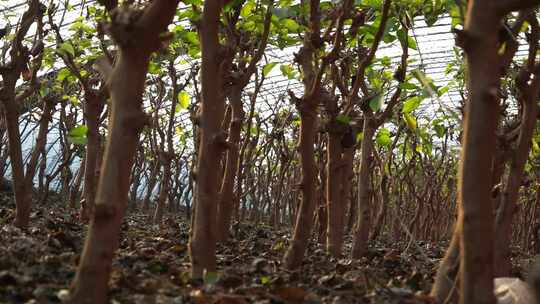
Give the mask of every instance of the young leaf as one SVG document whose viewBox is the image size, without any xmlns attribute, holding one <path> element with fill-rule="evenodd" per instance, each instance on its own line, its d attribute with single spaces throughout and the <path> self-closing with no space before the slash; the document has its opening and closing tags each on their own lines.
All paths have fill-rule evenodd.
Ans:
<svg viewBox="0 0 540 304">
<path fill-rule="evenodd" d="M 282 21 L 282 25 L 290 32 L 297 32 L 300 27 L 300 26 L 297 22 L 292 19 L 285 19 Z"/>
<path fill-rule="evenodd" d="M 75 56 L 75 52 L 74 48 L 71 43 L 67 42 L 63 42 L 65 43 L 60 44 L 58 48 L 58 50 L 60 53 L 72 55 L 70 56 L 73 57 Z"/>
<path fill-rule="evenodd" d="M 190 97 L 188 93 L 185 91 L 183 91 L 178 94 L 178 103 L 176 107 L 176 112 L 178 112 L 181 110 L 187 109 L 189 106 Z"/>
<path fill-rule="evenodd" d="M 267 64 L 263 67 L 263 75 L 266 77 L 278 63 L 276 62 L 272 62 Z"/>
<path fill-rule="evenodd" d="M 422 99 L 418 96 L 414 96 L 405 101 L 403 105 L 402 112 L 403 113 L 410 113 L 418 108 L 421 103 Z"/>
<path fill-rule="evenodd" d="M 76 145 L 86 145 L 87 143 L 87 137 L 88 127 L 85 125 L 81 125 L 76 127 L 69 131 L 68 136 L 68 141 Z"/>
<path fill-rule="evenodd" d="M 383 97 L 382 99 L 382 94 L 378 94 L 377 96 L 372 99 L 369 103 L 369 105 L 373 112 L 377 112 L 381 109 L 382 105 Z"/>
<path fill-rule="evenodd" d="M 403 113 L 403 118 L 405 121 L 407 125 L 412 131 L 416 131 L 417 127 L 417 121 L 415 117 L 409 113 Z"/>
<path fill-rule="evenodd" d="M 82 125 L 78 126 L 69 131 L 69 136 L 75 137 L 79 137 L 86 136 L 88 131 L 88 127 L 85 125 Z"/>
<path fill-rule="evenodd" d="M 296 73 L 294 69 L 291 65 L 287 65 L 283 64 L 280 67 L 280 69 L 282 73 L 282 75 L 287 77 L 290 80 L 295 78 L 296 77 Z"/>
<path fill-rule="evenodd" d="M 389 146 L 391 143 L 390 133 L 388 129 L 384 128 L 381 128 L 377 134 L 376 139 L 376 143 L 382 146 Z"/>
</svg>

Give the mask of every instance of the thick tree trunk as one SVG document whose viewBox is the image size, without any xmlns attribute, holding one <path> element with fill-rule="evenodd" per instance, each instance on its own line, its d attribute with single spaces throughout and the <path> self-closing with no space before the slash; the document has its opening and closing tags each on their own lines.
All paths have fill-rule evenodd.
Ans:
<svg viewBox="0 0 540 304">
<path fill-rule="evenodd" d="M 200 130 L 200 142 L 197 166 L 197 183 L 195 197 L 195 208 L 191 239 L 189 245 L 192 268 L 191 272 L 192 278 L 202 278 L 204 271 L 215 272 L 217 267 L 215 252 L 216 248 L 216 218 L 219 195 L 220 168 L 221 158 L 225 144 L 224 134 L 220 130 L 225 110 L 225 99 L 220 68 L 220 60 L 219 25 L 223 1 L 205 0 L 200 30 L 202 61 L 201 69 L 202 103 Z"/>
<path fill-rule="evenodd" d="M 112 259 L 119 244 L 119 233 L 127 202 L 131 172 L 140 132 L 148 120 L 142 109 L 142 95 L 151 54 L 161 47 L 162 34 L 172 20 L 179 0 L 157 0 L 148 5 L 141 14 L 125 7 L 119 7 L 112 15 L 111 28 L 115 39 L 119 44 L 119 52 L 114 68 L 103 64 L 102 71 L 109 85 L 112 106 L 108 134 L 95 203 L 95 209 L 72 288 L 70 303 L 83 303 L 104 304 L 108 302 L 108 288 Z M 113 33 L 130 33 L 128 37 L 123 36 L 119 39 Z M 126 31 L 122 26 L 139 29 L 136 31 Z M 126 14 L 131 23 L 124 24 Z"/>
<path fill-rule="evenodd" d="M 468 12 L 464 30 L 459 36 L 467 56 L 469 99 L 466 106 L 463 124 L 464 131 L 458 182 L 458 201 L 460 205 L 457 229 L 463 231 L 460 239 L 461 255 L 460 272 L 461 276 L 460 303 L 467 304 L 495 304 L 493 277 L 493 249 L 494 241 L 493 232 L 494 226 L 492 201 L 491 197 L 492 165 L 499 111 L 500 63 L 498 53 L 498 33 L 502 16 L 497 12 L 496 3 L 488 0 L 474 0 L 468 2 Z"/>
<path fill-rule="evenodd" d="M 310 239 L 313 223 L 313 216 L 316 205 L 316 198 L 317 176 L 316 163 L 314 155 L 314 147 L 318 122 L 318 117 L 316 103 L 310 100 L 301 100 L 299 107 L 301 121 L 299 149 L 302 172 L 302 179 L 301 186 L 302 196 L 299 208 L 297 211 L 295 228 L 291 243 L 284 257 L 284 264 L 287 269 L 295 269 L 301 266 L 302 261 Z"/>
<path fill-rule="evenodd" d="M 358 259 L 362 257 L 367 253 L 369 236 L 371 225 L 371 194 L 372 194 L 370 178 L 372 159 L 372 153 L 374 146 L 374 142 L 373 138 L 375 134 L 376 128 L 373 119 L 370 117 L 364 117 L 363 133 L 363 137 L 361 145 L 361 154 L 360 169 L 358 185 L 358 211 L 356 231 L 354 233 L 354 238 L 352 252 L 352 256 L 354 259 Z"/>
</svg>

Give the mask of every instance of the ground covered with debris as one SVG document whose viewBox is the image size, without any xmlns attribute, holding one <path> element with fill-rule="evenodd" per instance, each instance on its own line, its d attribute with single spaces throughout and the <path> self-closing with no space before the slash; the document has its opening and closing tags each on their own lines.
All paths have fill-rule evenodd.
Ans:
<svg viewBox="0 0 540 304">
<path fill-rule="evenodd" d="M 169 216 L 161 226 L 152 226 L 147 214 L 129 212 L 122 227 L 121 245 L 115 256 L 110 283 L 111 303 L 213 303 L 232 304 L 257 303 L 435 303 L 427 294 L 431 285 L 437 263 L 444 253 L 445 244 L 436 245 L 419 242 L 408 242 L 387 244 L 379 243 L 371 247 L 368 257 L 360 261 L 345 259 L 336 260 L 327 255 L 322 245 L 312 242 L 303 266 L 299 271 L 291 272 L 282 269 L 280 261 L 287 247 L 291 232 L 287 230 L 277 230 L 261 224 L 235 224 L 233 235 L 228 243 L 220 245 L 218 251 L 219 273 L 207 274 L 204 281 L 198 282 L 189 279 L 188 235 L 188 221 L 181 216 Z M 74 210 L 70 210 L 59 202 L 46 206 L 34 206 L 30 228 L 26 232 L 10 225 L 14 215 L 12 198 L 0 193 L 0 303 L 61 303 L 61 299 L 67 296 L 68 287 L 74 275 L 84 239 L 86 225 L 81 225 Z"/>
</svg>

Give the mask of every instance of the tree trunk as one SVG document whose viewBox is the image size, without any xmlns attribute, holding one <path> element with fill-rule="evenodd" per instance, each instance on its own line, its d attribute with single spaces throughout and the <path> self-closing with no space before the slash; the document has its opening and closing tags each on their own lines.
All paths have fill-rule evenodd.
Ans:
<svg viewBox="0 0 540 304">
<path fill-rule="evenodd" d="M 516 203 L 518 199 L 520 187 L 522 183 L 523 173 L 530 151 L 532 139 L 536 125 L 537 117 L 537 113 L 538 87 L 532 88 L 523 88 L 521 91 L 521 102 L 523 106 L 520 131 L 516 148 L 513 152 L 509 174 L 505 182 L 505 186 L 501 198 L 501 204 L 497 212 L 495 224 L 495 266 L 495 277 L 501 277 L 510 276 L 511 266 L 511 250 L 510 250 L 512 231 L 512 219 L 517 207 Z M 539 83 L 535 76 L 534 83 Z"/>
<path fill-rule="evenodd" d="M 219 131 L 225 110 L 225 99 L 222 79 L 220 71 L 220 60 L 219 26 L 222 7 L 222 1 L 205 0 L 200 30 L 200 35 L 202 58 L 201 71 L 202 101 L 200 131 L 200 142 L 197 166 L 197 183 L 195 197 L 195 208 L 191 239 L 189 245 L 192 268 L 191 272 L 192 278 L 202 278 L 204 271 L 215 272 L 217 267 L 215 252 L 216 248 L 216 225 L 217 203 L 219 196 L 219 172 L 222 154 L 225 144 L 224 134 Z"/>
<path fill-rule="evenodd" d="M 461 255 L 460 272 L 461 276 L 460 304 L 495 304 L 493 278 L 493 231 L 494 227 L 492 198 L 491 200 L 492 165 L 499 111 L 500 61 L 497 52 L 499 47 L 497 34 L 499 30 L 501 18 L 494 1 L 482 0 L 474 0 L 468 2 L 468 11 L 464 30 L 457 38 L 461 41 L 467 56 L 469 99 L 466 106 L 463 124 L 463 139 L 458 184 L 459 220 L 457 229 L 463 231 L 460 239 Z"/>
<path fill-rule="evenodd" d="M 31 192 L 26 190 L 23 158 L 22 153 L 20 132 L 19 127 L 19 116 L 15 105 L 6 105 L 4 113 L 7 127 L 10 160 L 16 207 L 16 214 L 15 216 L 14 225 L 18 227 L 27 227 L 29 223 L 31 207 Z"/>
<path fill-rule="evenodd" d="M 357 259 L 361 258 L 367 253 L 369 236 L 371 225 L 371 195 L 372 193 L 370 179 L 372 159 L 372 153 L 374 146 L 373 136 L 374 137 L 376 128 L 373 119 L 370 117 L 364 117 L 363 133 L 363 137 L 361 145 L 361 157 L 359 178 L 358 185 L 358 206 L 357 225 L 354 237 L 352 252 L 352 258 Z"/>
<path fill-rule="evenodd" d="M 229 128 L 229 148 L 227 154 L 225 169 L 225 173 L 223 179 L 220 192 L 220 198 L 218 206 L 217 225 L 217 240 L 221 242 L 225 242 L 229 235 L 233 206 L 233 196 L 234 182 L 238 166 L 239 156 L 239 149 L 238 145 L 240 140 L 240 135 L 242 124 L 244 117 L 244 112 L 242 108 L 242 90 L 239 88 L 233 87 L 229 96 L 229 101 L 232 108 L 232 117 Z"/>
<path fill-rule="evenodd" d="M 142 109 L 142 95 L 151 54 L 161 47 L 162 34 L 175 15 L 178 0 L 158 0 L 150 3 L 139 16 L 138 11 L 123 6 L 112 12 L 112 23 L 107 26 L 119 45 L 119 52 L 114 68 L 109 66 L 102 61 L 102 72 L 107 81 L 111 95 L 111 113 L 108 134 L 95 203 L 95 209 L 72 288 L 69 303 L 83 303 L 104 304 L 108 302 L 108 285 L 113 255 L 119 244 L 119 233 L 127 203 L 131 171 L 138 143 L 140 132 L 148 120 Z M 119 38 L 115 33 L 129 33 Z M 123 26 L 137 30 L 126 31 Z M 125 20 L 130 20 L 130 24 L 124 24 Z"/>
<path fill-rule="evenodd" d="M 301 265 L 310 237 L 312 231 L 314 210 L 316 206 L 316 196 L 317 176 L 316 163 L 314 155 L 314 147 L 317 129 L 318 117 L 316 103 L 311 100 L 300 100 L 299 109 L 301 119 L 299 148 L 302 173 L 302 179 L 301 186 L 302 196 L 300 205 L 297 211 L 296 222 L 293 237 L 289 247 L 284 257 L 284 264 L 287 269 L 296 269 Z"/>
<path fill-rule="evenodd" d="M 457 302 L 458 296 L 458 274 L 460 262 L 460 243 L 461 233 L 459 225 L 456 225 L 450 244 L 440 264 L 436 274 L 434 283 L 431 290 L 430 295 L 439 303 L 453 303 Z"/>
<path fill-rule="evenodd" d="M 174 155 L 173 153 L 161 152 L 159 157 L 161 162 L 164 169 L 160 187 L 160 191 L 154 215 L 152 221 L 154 225 L 160 224 L 162 220 L 165 207 L 165 203 L 167 199 L 170 190 L 171 168 L 171 162 Z M 168 203 L 172 203 L 171 201 Z"/>
<path fill-rule="evenodd" d="M 343 176 L 344 166 L 342 158 L 341 132 L 335 132 L 329 131 L 328 136 L 327 161 L 327 178 L 326 185 L 328 218 L 327 216 L 327 250 L 333 257 L 340 257 L 342 253 L 345 208 L 346 204 L 342 197 Z"/>
<path fill-rule="evenodd" d="M 99 165 L 99 158 L 98 158 L 100 147 L 99 120 L 103 107 L 103 102 L 97 94 L 90 92 L 85 95 L 85 117 L 88 129 L 87 135 L 86 158 L 84 173 L 84 204 L 81 204 L 81 208 L 80 215 L 82 220 L 86 221 L 90 219 L 94 209 L 96 190 L 97 178 L 96 173 L 96 169 Z"/>
</svg>

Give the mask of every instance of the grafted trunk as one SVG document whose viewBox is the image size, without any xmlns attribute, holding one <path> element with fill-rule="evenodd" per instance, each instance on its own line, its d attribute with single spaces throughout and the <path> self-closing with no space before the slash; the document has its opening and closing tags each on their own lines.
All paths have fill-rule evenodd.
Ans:
<svg viewBox="0 0 540 304">
<path fill-rule="evenodd" d="M 302 172 L 302 181 L 300 186 L 302 195 L 301 202 L 296 214 L 296 220 L 294 232 L 290 245 L 284 257 L 284 264 L 287 269 L 295 269 L 301 266 L 302 261 L 310 239 L 313 223 L 313 216 L 316 205 L 316 189 L 317 185 L 316 180 L 317 176 L 316 163 L 314 153 L 314 149 L 318 120 L 317 108 L 315 102 L 308 100 L 301 100 L 299 106 L 298 104 L 301 119 L 299 147 Z"/>
<path fill-rule="evenodd" d="M 69 303 L 82 303 L 103 304 L 108 303 L 108 288 L 112 259 L 119 244 L 119 233 L 127 203 L 131 172 L 141 130 L 148 120 L 142 109 L 142 95 L 151 54 L 162 46 L 162 34 L 172 20 L 179 0 L 157 0 L 150 3 L 141 13 L 124 6 L 117 8 L 111 15 L 112 23 L 106 26 L 119 46 L 119 53 L 113 68 L 102 60 L 101 71 L 108 84 L 111 96 L 111 111 L 108 135 L 98 185 L 95 203 L 95 211 L 91 220 L 88 233 L 75 278 L 72 285 Z M 120 39 L 114 33 L 130 33 Z M 124 27 L 138 30 L 128 32 Z M 123 22 L 130 19 L 128 25 Z"/>
<path fill-rule="evenodd" d="M 232 108 L 232 116 L 229 127 L 229 138 L 228 136 L 229 147 L 226 160 L 224 178 L 221 186 L 217 217 L 217 240 L 221 242 L 225 242 L 229 235 L 233 206 L 233 197 L 234 183 L 239 162 L 239 147 L 240 135 L 244 114 L 242 107 L 242 90 L 239 88 L 233 87 L 229 96 L 229 101 Z"/>
<path fill-rule="evenodd" d="M 372 194 L 370 178 L 372 162 L 372 153 L 374 146 L 375 125 L 373 119 L 370 117 L 364 117 L 363 133 L 363 137 L 361 145 L 361 152 L 360 169 L 358 185 L 358 210 L 356 231 L 354 232 L 354 236 L 352 252 L 352 258 L 357 259 L 362 257 L 367 253 L 369 236 L 371 225 L 371 194 Z"/>
</svg>

